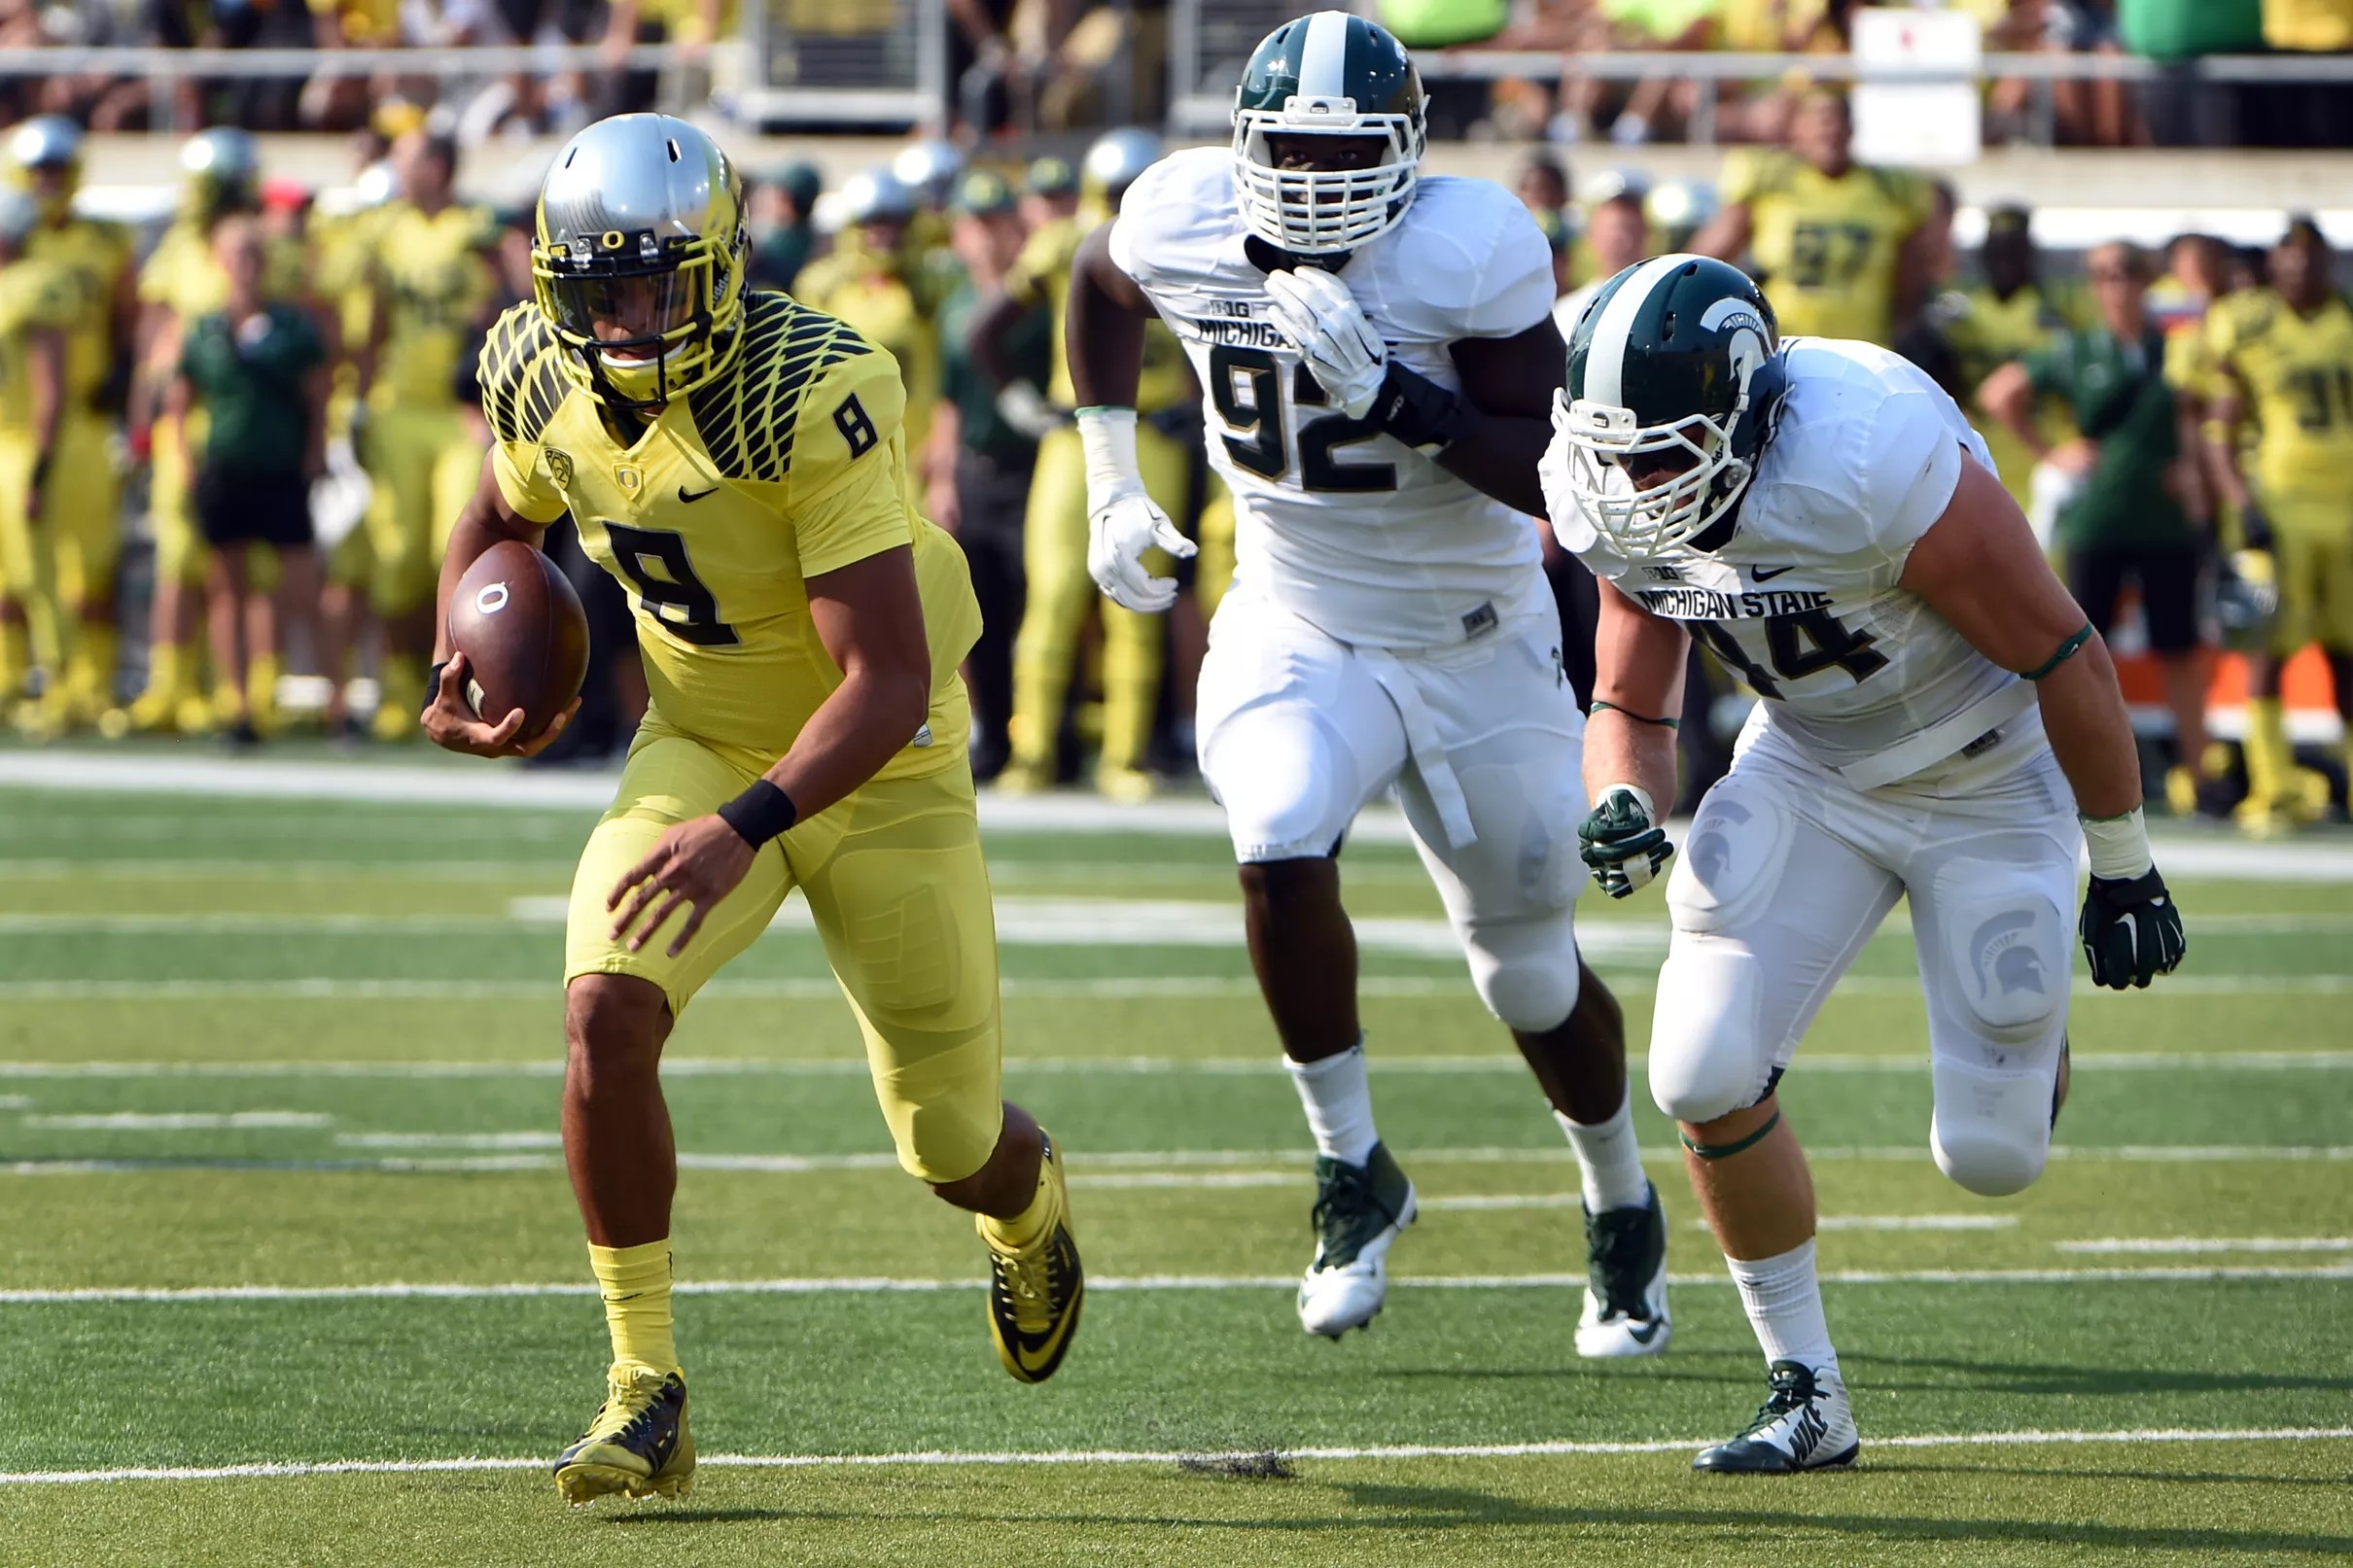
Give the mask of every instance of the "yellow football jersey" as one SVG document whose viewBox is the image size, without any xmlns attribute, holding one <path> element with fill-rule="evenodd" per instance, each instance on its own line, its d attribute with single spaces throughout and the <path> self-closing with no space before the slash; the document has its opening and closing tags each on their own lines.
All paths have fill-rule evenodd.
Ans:
<svg viewBox="0 0 2353 1568">
<path fill-rule="evenodd" d="M 820 291 L 804 291 L 802 296 L 812 307 L 842 320 L 869 342 L 885 351 L 898 364 L 906 393 L 905 432 L 910 448 L 921 450 L 928 436 L 931 411 L 936 403 L 941 381 L 940 357 L 936 328 L 922 309 L 910 285 L 892 270 L 869 265 L 845 269 Z"/>
<path fill-rule="evenodd" d="M 2019 290 L 2005 301 L 1985 285 L 1945 295 L 1931 304 L 1930 315 L 1956 355 L 1964 387 L 1972 394 L 1995 368 L 2043 347 L 2056 331 L 2090 325 L 2083 299 L 2040 284 Z M 2030 449 L 1997 421 L 1986 419 L 1979 423 L 2005 486 L 2023 506 L 2030 499 L 2034 456 Z M 2046 442 L 2055 445 L 2073 435 L 2072 421 L 2061 400 L 2046 398 L 2038 401 L 2035 420 Z"/>
<path fill-rule="evenodd" d="M 32 381 L 27 367 L 26 337 L 33 331 L 47 328 L 69 332 L 77 319 L 77 287 L 69 271 L 53 262 L 25 258 L 0 267 L 0 431 L 13 435 L 29 434 L 32 423 Z"/>
<path fill-rule="evenodd" d="M 2264 494 L 2353 496 L 2353 307 L 2333 295 L 2311 318 L 2300 317 L 2273 291 L 2262 288 L 2216 300 L 2207 315 L 2203 361 L 2222 384 L 2239 391 L 2258 430 L 2254 474 Z"/>
<path fill-rule="evenodd" d="M 1746 203 L 1752 219 L 1751 252 L 1765 277 L 1764 289 L 1784 336 L 1818 335 L 1889 343 L 1893 340 L 1897 262 L 1902 244 L 1929 218 L 1928 186 L 1906 173 L 1856 165 L 1833 180 L 1792 153 L 1769 151 L 1728 158 L 1720 195 L 1727 205 Z"/>
<path fill-rule="evenodd" d="M 136 294 L 142 302 L 162 304 L 185 324 L 226 306 L 228 280 L 214 257 L 210 227 L 182 218 L 165 231 L 140 270 Z M 296 299 L 308 293 L 309 248 L 299 238 L 272 238 L 268 247 L 262 291 L 268 299 Z"/>
<path fill-rule="evenodd" d="M 1071 269 L 1078 248 L 1094 226 L 1084 216 L 1053 220 L 1034 231 L 1004 279 L 1005 294 L 1027 309 L 1044 305 L 1051 320 L 1051 375 L 1047 396 L 1064 409 L 1076 405 L 1065 336 Z M 1141 413 L 1156 412 L 1185 402 L 1193 397 L 1193 386 L 1182 347 L 1165 325 L 1154 319 L 1145 326 L 1143 365 L 1135 404 Z"/>
<path fill-rule="evenodd" d="M 74 293 L 75 318 L 67 336 L 67 397 L 75 403 L 88 406 L 107 382 L 117 356 L 115 303 L 123 275 L 131 264 L 133 245 L 129 230 L 117 223 L 74 217 L 59 225 L 42 225 L 33 231 L 27 253 L 31 258 L 56 265 L 69 280 Z"/>
<path fill-rule="evenodd" d="M 680 733 L 771 760 L 785 751 L 841 679 L 810 617 L 806 580 L 898 545 L 912 545 L 934 678 L 930 722 L 877 777 L 921 776 L 960 762 L 968 723 L 957 669 L 979 634 L 979 610 L 962 550 L 921 514 L 906 466 L 902 389 L 894 360 L 841 322 L 776 293 L 751 295 L 733 362 L 714 382 L 665 406 L 633 442 L 617 440 L 597 399 L 567 378 L 557 357 L 566 352 L 534 303 L 512 306 L 494 323 L 480 359 L 484 412 L 495 436 L 493 470 L 507 502 L 524 517 L 545 522 L 570 509 L 587 554 L 631 592 L 654 717 Z"/>
<path fill-rule="evenodd" d="M 430 217 L 406 201 L 390 205 L 369 228 L 374 277 L 389 311 L 373 398 L 406 407 L 450 405 L 456 401 L 454 381 L 471 329 L 492 299 L 495 281 L 482 252 L 495 235 L 491 216 L 481 208 L 450 204 Z"/>
</svg>

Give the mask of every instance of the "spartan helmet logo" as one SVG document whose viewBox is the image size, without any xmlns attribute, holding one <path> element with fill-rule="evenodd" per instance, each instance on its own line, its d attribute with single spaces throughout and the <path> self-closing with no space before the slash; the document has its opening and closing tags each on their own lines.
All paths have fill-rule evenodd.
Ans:
<svg viewBox="0 0 2353 1568">
<path fill-rule="evenodd" d="M 1970 940 L 1983 998 L 1991 998 L 1997 986 L 2001 995 L 2008 995 L 2021 991 L 2044 995 L 2046 985 L 2044 962 L 2029 939 L 2036 922 L 2032 912 L 2017 911 L 1993 917 L 1981 924 Z"/>
<path fill-rule="evenodd" d="M 1703 886 L 1714 886 L 1729 868 L 1732 860 L 1732 847 L 1728 835 L 1717 829 L 1717 823 L 1738 826 L 1754 819 L 1747 808 L 1727 800 L 1718 804 L 1711 813 L 1708 828 L 1695 835 L 1685 850 L 1685 859 Z"/>
</svg>

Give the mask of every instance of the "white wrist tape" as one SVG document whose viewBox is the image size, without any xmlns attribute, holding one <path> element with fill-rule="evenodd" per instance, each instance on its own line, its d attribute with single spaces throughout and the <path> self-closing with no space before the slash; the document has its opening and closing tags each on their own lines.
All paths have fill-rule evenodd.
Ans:
<svg viewBox="0 0 2353 1568">
<path fill-rule="evenodd" d="M 1652 798 L 1644 789 L 1637 785 L 1620 783 L 1607 785 L 1600 793 L 1600 799 L 1605 802 L 1611 795 L 1622 792 L 1632 797 L 1648 820 L 1656 825 L 1659 819 Z"/>
<path fill-rule="evenodd" d="M 2155 868 L 2153 856 L 2146 830 L 2143 809 L 2138 807 L 2122 817 L 2102 819 L 2081 819 L 2091 875 L 2105 881 L 2127 881 L 2143 876 Z"/>
<path fill-rule="evenodd" d="M 1137 449 L 1137 411 L 1131 407 L 1092 406 L 1076 410 L 1075 421 L 1084 455 L 1089 509 L 1093 511 L 1117 495 L 1143 490 Z"/>
</svg>

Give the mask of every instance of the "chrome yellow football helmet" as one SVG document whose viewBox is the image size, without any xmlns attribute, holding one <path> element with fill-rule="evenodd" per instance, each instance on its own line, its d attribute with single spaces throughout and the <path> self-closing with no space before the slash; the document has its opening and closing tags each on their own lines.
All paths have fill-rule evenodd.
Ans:
<svg viewBox="0 0 2353 1568">
<path fill-rule="evenodd" d="M 532 261 L 536 303 L 568 351 L 562 365 L 572 379 L 615 406 L 649 411 L 709 383 L 725 368 L 738 343 L 746 285 L 747 236 L 740 173 L 708 134 L 681 120 L 653 113 L 608 118 L 579 131 L 559 154 L 541 190 Z"/>
</svg>

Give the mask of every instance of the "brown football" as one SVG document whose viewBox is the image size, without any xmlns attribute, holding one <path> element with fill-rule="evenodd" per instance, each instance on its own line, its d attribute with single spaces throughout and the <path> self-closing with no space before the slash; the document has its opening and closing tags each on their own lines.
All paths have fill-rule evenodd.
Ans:
<svg viewBox="0 0 2353 1568">
<path fill-rule="evenodd" d="M 516 707 L 526 714 L 518 739 L 536 737 L 579 695 L 588 661 L 589 630 L 581 603 L 564 574 L 542 551 L 516 540 L 498 542 L 474 562 L 458 583 L 447 612 L 450 646 L 466 655 L 469 667 L 466 696 L 479 717 L 495 725 Z"/>
</svg>

